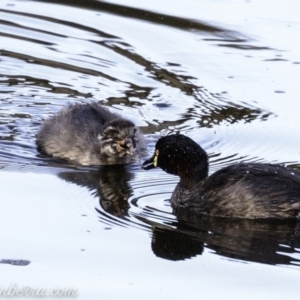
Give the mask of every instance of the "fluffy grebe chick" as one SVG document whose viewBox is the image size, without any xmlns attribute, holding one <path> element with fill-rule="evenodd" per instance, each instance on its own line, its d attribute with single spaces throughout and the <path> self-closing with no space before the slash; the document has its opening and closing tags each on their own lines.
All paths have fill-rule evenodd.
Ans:
<svg viewBox="0 0 300 300">
<path fill-rule="evenodd" d="M 221 169 L 208 177 L 208 158 L 206 153 L 198 144 L 188 137 L 179 134 L 166 136 L 161 138 L 157 141 L 154 156 L 143 163 L 143 169 L 148 170 L 155 167 L 159 167 L 168 173 L 180 176 L 180 179 L 171 197 L 171 204 L 175 212 L 181 209 L 188 210 L 196 214 L 232 218 L 262 219 L 269 218 L 299 218 L 300 204 L 300 172 L 279 165 L 256 163 L 238 163 Z"/>
<path fill-rule="evenodd" d="M 105 108 L 93 102 L 88 104 L 81 104 L 69 105 L 65 108 L 44 122 L 37 136 L 37 143 L 39 151 L 56 158 L 66 159 L 82 165 L 126 164 L 138 161 L 140 157 L 146 155 L 146 143 L 143 135 L 133 122 L 109 111 Z"/>
</svg>

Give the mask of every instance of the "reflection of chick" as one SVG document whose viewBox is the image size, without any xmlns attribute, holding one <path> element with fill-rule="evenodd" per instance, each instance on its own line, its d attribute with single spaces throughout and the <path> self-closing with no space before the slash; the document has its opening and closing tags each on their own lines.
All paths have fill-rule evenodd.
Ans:
<svg viewBox="0 0 300 300">
<path fill-rule="evenodd" d="M 129 182 L 134 179 L 134 172 L 127 166 L 119 164 L 120 165 L 104 165 L 99 167 L 98 170 L 90 170 L 85 172 L 81 171 L 60 172 L 58 176 L 68 182 L 71 182 L 89 189 L 95 197 L 99 197 L 99 202 L 101 209 L 95 207 L 95 210 L 104 218 L 105 222 L 114 221 L 116 220 L 110 216 L 112 215 L 120 218 L 124 218 L 128 216 L 128 211 L 130 207 L 128 200 L 133 195 L 133 190 Z"/>
<path fill-rule="evenodd" d="M 57 114 L 45 121 L 40 130 L 37 137 L 37 144 L 40 151 L 53 157 L 67 159 L 83 165 L 122 164 L 138 161 L 140 157 L 146 154 L 146 146 L 144 137 L 138 128 L 130 121 L 110 112 L 105 108 L 98 105 L 93 102 L 89 104 L 83 104 L 69 105 Z"/>
</svg>

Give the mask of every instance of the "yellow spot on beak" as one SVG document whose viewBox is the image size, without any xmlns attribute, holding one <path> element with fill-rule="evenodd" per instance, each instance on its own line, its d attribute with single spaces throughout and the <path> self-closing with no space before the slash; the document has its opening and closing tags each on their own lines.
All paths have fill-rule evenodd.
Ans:
<svg viewBox="0 0 300 300">
<path fill-rule="evenodd" d="M 155 156 L 153 161 L 154 167 L 158 167 L 157 166 L 158 161 L 157 163 L 158 160 L 159 150 L 156 150 L 155 152 Z"/>
</svg>

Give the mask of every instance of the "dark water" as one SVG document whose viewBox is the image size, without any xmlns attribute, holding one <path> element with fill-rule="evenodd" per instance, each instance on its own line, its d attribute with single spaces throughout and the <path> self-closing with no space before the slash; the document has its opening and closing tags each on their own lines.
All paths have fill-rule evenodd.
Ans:
<svg viewBox="0 0 300 300">
<path fill-rule="evenodd" d="M 289 1 L 283 8 L 280 1 L 244 1 L 159 1 L 13 1 L 0 2 L 0 102 L 1 234 L 3 241 L 0 269 L 1 287 L 7 287 L 14 281 L 20 286 L 77 287 L 81 299 L 114 299 L 125 296 L 134 299 L 178 299 L 184 297 L 190 299 L 230 299 L 251 298 L 296 299 L 299 274 L 300 250 L 299 227 L 295 222 L 226 221 L 182 216 L 179 222 L 172 212 L 168 199 L 178 179 L 159 170 L 148 172 L 140 170 L 140 165 L 82 168 L 43 157 L 36 151 L 35 136 L 42 121 L 69 103 L 82 103 L 94 100 L 131 119 L 141 127 L 146 136 L 150 154 L 160 135 L 170 132 L 181 132 L 193 138 L 206 149 L 210 157 L 210 172 L 235 162 L 278 162 L 300 169 L 300 134 L 298 129 L 300 92 L 298 86 L 300 67 L 298 1 Z"/>
</svg>

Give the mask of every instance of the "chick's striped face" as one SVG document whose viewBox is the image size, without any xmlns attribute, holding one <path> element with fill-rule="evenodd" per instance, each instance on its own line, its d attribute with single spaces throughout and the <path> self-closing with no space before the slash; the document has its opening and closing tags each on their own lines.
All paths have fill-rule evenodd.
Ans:
<svg viewBox="0 0 300 300">
<path fill-rule="evenodd" d="M 98 138 L 100 142 L 100 149 L 101 153 L 110 156 L 122 157 L 127 156 L 131 156 L 135 155 L 135 151 L 137 146 L 136 134 L 137 130 L 132 122 L 124 119 L 115 119 L 105 124 L 105 125 L 101 134 Z"/>
</svg>

